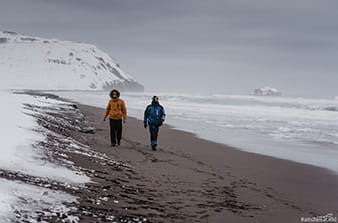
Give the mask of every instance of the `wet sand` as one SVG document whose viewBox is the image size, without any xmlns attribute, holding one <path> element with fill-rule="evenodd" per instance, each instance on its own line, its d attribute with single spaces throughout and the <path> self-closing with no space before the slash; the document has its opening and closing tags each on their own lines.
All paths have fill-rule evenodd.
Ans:
<svg viewBox="0 0 338 223">
<path fill-rule="evenodd" d="M 149 132 L 143 126 L 142 122 L 133 118 L 129 118 L 127 123 L 123 128 L 123 139 L 120 147 L 110 147 L 108 122 L 102 122 L 103 109 L 79 104 L 80 111 L 84 114 L 86 120 L 97 129 L 94 134 L 89 134 L 73 131 L 71 137 L 85 144 L 89 145 L 92 150 L 106 155 L 113 160 L 121 161 L 122 166 L 102 165 L 94 160 L 87 157 L 77 156 L 69 156 L 76 165 L 93 170 L 88 172 L 94 182 L 88 185 L 88 190 L 76 193 L 80 198 L 80 210 L 94 213 L 110 213 L 117 217 L 141 220 L 147 222 L 287 222 L 301 222 L 301 217 L 312 217 L 331 213 L 338 216 L 338 178 L 336 174 L 324 169 L 246 152 L 224 145 L 197 138 L 193 134 L 176 130 L 164 125 L 160 130 L 158 151 L 151 151 L 149 144 Z M 94 222 L 95 216 L 83 214 L 80 222 Z M 111 221 L 106 219 L 107 214 L 101 214 L 101 221 Z"/>
</svg>

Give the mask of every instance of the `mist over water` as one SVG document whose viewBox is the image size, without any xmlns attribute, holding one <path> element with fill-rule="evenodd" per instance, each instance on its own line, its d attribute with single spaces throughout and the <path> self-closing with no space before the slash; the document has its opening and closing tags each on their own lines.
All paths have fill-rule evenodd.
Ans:
<svg viewBox="0 0 338 223">
<path fill-rule="evenodd" d="M 213 94 L 209 95 L 183 94 L 158 94 L 161 103 L 165 108 L 167 115 L 166 123 L 176 128 L 194 133 L 203 138 L 237 147 L 243 150 L 314 165 L 324 167 L 338 172 L 338 99 L 316 99 L 273 97 L 267 97 Z M 149 104 L 153 93 L 123 93 L 121 98 L 126 101 L 129 115 L 142 120 L 145 107 Z M 100 107 L 105 107 L 108 99 L 107 92 L 57 92 L 57 94 L 83 103 Z"/>
</svg>

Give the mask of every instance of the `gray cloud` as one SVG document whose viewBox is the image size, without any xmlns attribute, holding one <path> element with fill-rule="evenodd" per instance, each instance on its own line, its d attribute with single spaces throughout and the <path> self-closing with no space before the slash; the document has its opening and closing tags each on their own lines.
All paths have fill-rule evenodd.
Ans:
<svg viewBox="0 0 338 223">
<path fill-rule="evenodd" d="M 137 79 L 144 83 L 149 91 L 188 91 L 197 92 L 250 93 L 254 88 L 264 85 L 270 85 L 278 88 L 292 96 L 329 96 L 338 95 L 335 85 L 338 80 L 337 70 L 338 48 L 338 15 L 336 11 L 338 5 L 337 1 L 299 0 L 274 1 L 266 0 L 253 1 L 235 0 L 175 0 L 169 1 L 147 0 L 142 1 L 126 0 L 2 0 L 0 11 L 0 28 L 27 34 L 86 42 L 94 44 L 106 51 Z"/>
</svg>

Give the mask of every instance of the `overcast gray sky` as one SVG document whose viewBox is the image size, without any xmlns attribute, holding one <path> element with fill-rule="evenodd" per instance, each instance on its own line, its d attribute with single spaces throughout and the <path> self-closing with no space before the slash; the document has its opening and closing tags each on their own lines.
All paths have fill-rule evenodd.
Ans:
<svg viewBox="0 0 338 223">
<path fill-rule="evenodd" d="M 279 89 L 287 96 L 331 96 L 338 95 L 337 85 L 338 81 L 338 1 L 334 0 L 284 0 L 280 1 L 266 0 L 162 0 L 0 0 L 0 30 L 8 30 L 30 35 L 92 43 L 104 50 L 120 63 L 123 69 L 130 73 L 140 82 L 146 86 L 146 91 L 249 94 L 255 88 L 267 85 Z"/>
</svg>

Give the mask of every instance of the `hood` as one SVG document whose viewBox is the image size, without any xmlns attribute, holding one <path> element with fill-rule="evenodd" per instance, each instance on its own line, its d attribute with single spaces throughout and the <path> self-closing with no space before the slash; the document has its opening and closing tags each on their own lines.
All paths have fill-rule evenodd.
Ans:
<svg viewBox="0 0 338 223">
<path fill-rule="evenodd" d="M 112 98 L 114 97 L 112 97 L 114 92 L 116 92 L 119 99 L 120 95 L 120 92 L 118 90 L 114 89 L 112 90 L 111 90 L 109 94 L 111 99 Z"/>
</svg>

